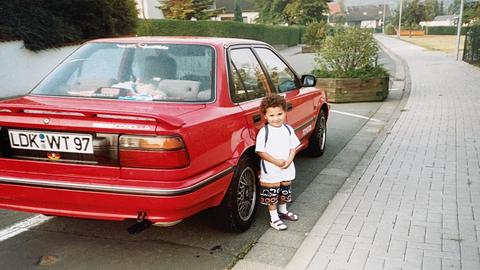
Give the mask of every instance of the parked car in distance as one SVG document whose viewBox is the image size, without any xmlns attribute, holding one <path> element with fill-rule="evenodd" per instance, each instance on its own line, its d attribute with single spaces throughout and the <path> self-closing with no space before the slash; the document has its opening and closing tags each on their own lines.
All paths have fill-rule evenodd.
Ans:
<svg viewBox="0 0 480 270">
<path fill-rule="evenodd" d="M 298 151 L 305 149 L 313 156 L 320 156 L 325 149 L 327 120 L 329 109 L 324 91 L 315 87 L 316 78 L 308 74 L 300 78 L 277 52 L 266 43 L 250 40 L 218 38 L 183 37 L 135 37 L 94 40 L 86 43 L 67 58 L 37 85 L 28 95 L 0 101 L 0 208 L 51 215 L 110 220 L 119 220 L 143 218 L 157 224 L 172 225 L 205 209 L 215 207 L 219 218 L 228 229 L 239 232 L 248 229 L 254 219 L 257 202 L 258 158 L 254 152 L 256 134 L 265 122 L 259 110 L 261 98 L 271 93 L 277 93 L 286 97 L 288 108 L 287 121 L 294 129 L 301 142 Z"/>
</svg>

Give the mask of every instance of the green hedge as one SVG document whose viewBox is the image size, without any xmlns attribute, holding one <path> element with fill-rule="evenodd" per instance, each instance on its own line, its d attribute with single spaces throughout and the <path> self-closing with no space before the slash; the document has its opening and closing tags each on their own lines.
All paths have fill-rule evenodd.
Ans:
<svg viewBox="0 0 480 270">
<path fill-rule="evenodd" d="M 1 1 L 0 8 L 0 40 L 23 40 L 26 48 L 35 51 L 80 42 L 87 39 L 133 34 L 136 28 L 137 16 L 136 4 L 134 0 L 17 0 Z"/>
<path fill-rule="evenodd" d="M 292 26 L 288 27 L 282 26 L 271 26 L 256 24 L 248 24 L 230 21 L 194 21 L 172 20 L 154 20 L 152 19 L 140 22 L 137 31 L 138 35 L 146 36 L 150 35 L 165 36 L 198 36 L 244 38 L 262 41 L 274 45 L 281 44 L 285 44 L 289 46 L 293 46 L 302 42 L 304 27 L 300 26 Z"/>
<path fill-rule="evenodd" d="M 455 26 L 435 26 L 433 27 L 425 27 L 426 35 L 456 35 L 457 33 L 457 27 Z M 468 28 L 462 26 L 461 33 L 463 35 L 467 34 Z"/>
</svg>

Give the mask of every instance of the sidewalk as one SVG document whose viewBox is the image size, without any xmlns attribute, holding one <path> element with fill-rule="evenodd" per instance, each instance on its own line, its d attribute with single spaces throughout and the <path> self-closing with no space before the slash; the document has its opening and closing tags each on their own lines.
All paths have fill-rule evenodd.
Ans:
<svg viewBox="0 0 480 270">
<path fill-rule="evenodd" d="M 350 174 L 313 228 L 303 240 L 291 259 L 286 263 L 258 263 L 252 256 L 260 256 L 262 252 L 249 252 L 245 259 L 238 262 L 233 269 L 450 269 L 480 269 L 479 242 L 480 230 L 480 69 L 454 59 L 442 53 L 430 51 L 392 38 L 377 36 L 383 46 L 401 58 L 406 68 L 407 90 L 398 107 L 385 103 L 374 118 L 387 120 L 387 125 L 379 126 L 371 121 L 358 133 L 379 132 L 374 142 L 364 140 L 368 150 Z M 293 242 L 289 235 L 282 232 L 275 237 L 288 238 L 282 240 Z M 360 141 L 367 136 L 360 135 Z"/>
<path fill-rule="evenodd" d="M 381 43 L 403 59 L 408 66 L 411 79 L 411 91 L 407 102 L 394 126 L 376 140 L 382 141 L 373 158 L 356 180 L 351 176 L 336 196 L 289 263 L 286 269 L 480 269 L 479 247 L 480 227 L 480 106 L 480 69 L 458 61 L 441 53 L 433 52 L 388 37 L 378 37 Z"/>
</svg>

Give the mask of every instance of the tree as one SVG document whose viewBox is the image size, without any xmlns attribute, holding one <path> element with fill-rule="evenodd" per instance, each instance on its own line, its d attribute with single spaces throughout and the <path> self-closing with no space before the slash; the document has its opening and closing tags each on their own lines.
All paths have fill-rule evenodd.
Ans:
<svg viewBox="0 0 480 270">
<path fill-rule="evenodd" d="M 280 0 L 255 0 L 255 4 L 259 11 L 259 16 L 256 22 L 267 24 L 281 24 L 285 23 L 284 12 L 285 7 L 288 3 L 288 1 Z"/>
<path fill-rule="evenodd" d="M 241 22 L 243 22 L 242 11 L 240 4 L 240 0 L 235 0 L 234 3 L 234 21 Z"/>
<path fill-rule="evenodd" d="M 420 21 L 424 20 L 425 16 L 425 6 L 418 1 L 420 0 L 410 0 L 412 1 L 406 3 L 405 8 L 404 17 L 402 17 L 402 20 L 406 26 L 411 27 L 409 28 L 416 27 L 419 23 Z"/>
<path fill-rule="evenodd" d="M 424 20 L 427 21 L 431 21 L 437 16 L 437 12 L 438 2 L 437 0 L 425 0 L 425 13 Z"/>
<path fill-rule="evenodd" d="M 460 0 L 454 0 L 454 1 L 448 8 L 448 15 L 450 15 L 459 14 L 460 6 Z"/>
<path fill-rule="evenodd" d="M 444 1 L 442 0 L 440 3 L 439 11 L 438 15 L 445 15 Z"/>
<path fill-rule="evenodd" d="M 172 19 L 189 20 L 193 18 L 197 19 L 202 20 L 208 19 L 217 15 L 221 11 L 219 10 L 211 9 L 211 8 L 215 0 L 164 0 L 158 8 L 161 9 L 166 19 Z"/>
<path fill-rule="evenodd" d="M 478 2 L 470 2 L 465 4 L 463 19 L 462 19 L 464 23 L 468 23 L 469 24 L 480 21 L 480 3 Z"/>
<path fill-rule="evenodd" d="M 324 19 L 324 14 L 327 9 L 327 4 L 326 0 L 294 0 L 286 5 L 284 13 L 286 18 L 287 23 L 291 24 L 295 24 L 304 25 L 314 22 L 318 22 Z"/>
</svg>

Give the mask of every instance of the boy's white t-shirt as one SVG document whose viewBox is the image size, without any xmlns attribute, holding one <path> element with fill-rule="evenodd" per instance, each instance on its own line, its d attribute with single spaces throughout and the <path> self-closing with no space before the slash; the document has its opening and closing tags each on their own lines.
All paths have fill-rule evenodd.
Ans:
<svg viewBox="0 0 480 270">
<path fill-rule="evenodd" d="M 280 127 L 275 127 L 268 124 L 268 139 L 265 144 L 265 133 L 266 135 L 265 127 L 261 128 L 256 139 L 256 152 L 265 152 L 269 154 L 273 157 L 279 159 L 287 160 L 291 149 L 295 149 L 300 143 L 292 127 L 288 125 L 284 125 Z M 287 169 L 282 169 L 274 164 L 262 159 L 260 164 L 261 170 L 260 181 L 267 183 L 277 183 L 277 182 L 294 180 L 295 176 L 295 167 L 293 161 Z"/>
</svg>

